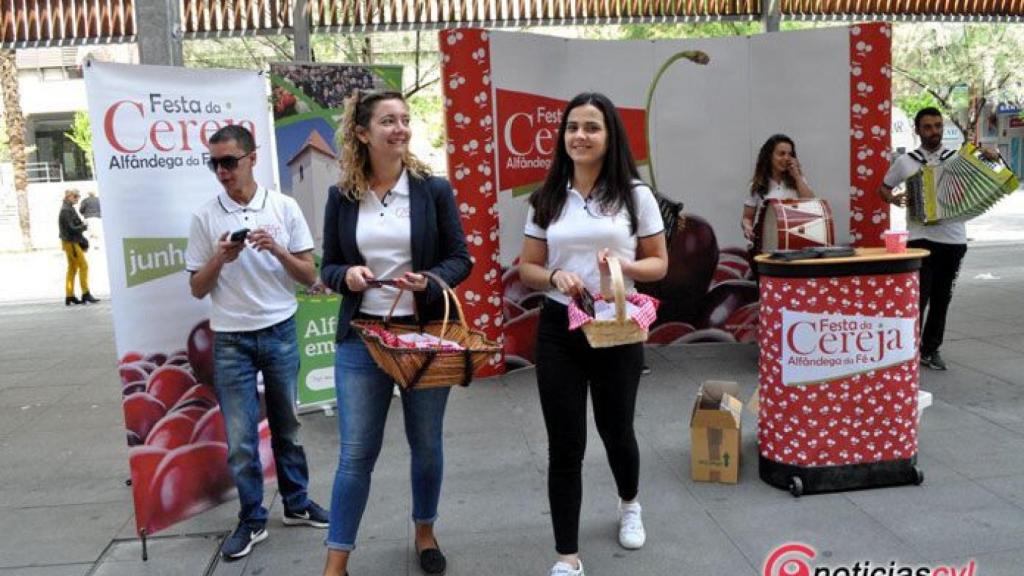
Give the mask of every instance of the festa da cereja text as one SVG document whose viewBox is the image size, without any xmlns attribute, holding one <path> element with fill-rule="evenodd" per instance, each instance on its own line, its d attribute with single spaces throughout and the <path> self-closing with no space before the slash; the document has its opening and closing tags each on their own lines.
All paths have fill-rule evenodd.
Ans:
<svg viewBox="0 0 1024 576">
<path fill-rule="evenodd" d="M 913 359 L 916 353 L 916 318 L 890 317 L 798 312 L 784 309 L 782 315 L 781 345 L 784 383 L 803 383 L 830 380 L 895 365 Z"/>
<path fill-rule="evenodd" d="M 531 112 L 517 112 L 512 114 L 505 120 L 503 128 L 503 141 L 508 154 L 505 169 L 549 169 L 555 149 L 558 127 L 561 123 L 563 110 L 539 105 Z"/>
<path fill-rule="evenodd" d="M 206 160 L 209 137 L 226 125 L 240 125 L 251 131 L 258 142 L 255 123 L 250 119 L 225 117 L 231 110 L 231 102 L 219 102 L 188 97 L 183 95 L 166 95 L 159 93 L 149 93 L 146 99 L 122 99 L 109 104 L 103 114 L 103 132 L 105 139 L 115 153 L 110 159 L 109 169 L 170 168 L 186 165 L 202 165 Z M 175 154 L 201 152 L 185 159 Z"/>
</svg>

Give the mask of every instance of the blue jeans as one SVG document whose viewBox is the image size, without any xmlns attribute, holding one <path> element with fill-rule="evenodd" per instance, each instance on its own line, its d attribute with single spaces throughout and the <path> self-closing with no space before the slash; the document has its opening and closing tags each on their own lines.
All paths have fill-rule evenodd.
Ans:
<svg viewBox="0 0 1024 576">
<path fill-rule="evenodd" d="M 393 379 L 377 367 L 361 339 L 351 332 L 337 347 L 335 363 L 335 387 L 337 392 L 340 453 L 332 494 L 329 530 L 326 545 L 333 550 L 353 551 L 358 528 L 368 499 L 372 471 L 382 446 L 385 423 L 393 395 Z M 436 520 L 443 476 L 443 420 L 450 388 L 433 388 L 401 392 L 401 396 L 407 439 L 411 454 L 411 488 L 413 503 L 412 520 L 418 524 L 431 524 Z"/>
<path fill-rule="evenodd" d="M 260 401 L 257 389 L 257 373 L 262 371 L 266 412 L 269 423 L 279 488 L 286 510 L 302 510 L 308 505 L 308 473 L 306 457 L 300 439 L 296 406 L 297 380 L 299 361 L 294 316 L 273 326 L 250 332 L 215 332 L 214 352 L 215 368 L 214 376 L 215 388 L 224 419 L 228 443 L 228 463 L 237 487 L 241 506 L 239 520 L 255 527 L 265 525 L 269 511 L 262 505 L 264 481 L 259 453 L 258 425 L 260 418 Z"/>
</svg>

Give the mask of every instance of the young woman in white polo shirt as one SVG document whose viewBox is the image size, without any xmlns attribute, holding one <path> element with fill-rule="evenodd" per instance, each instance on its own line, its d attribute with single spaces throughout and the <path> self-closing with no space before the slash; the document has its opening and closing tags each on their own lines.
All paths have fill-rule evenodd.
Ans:
<svg viewBox="0 0 1024 576">
<path fill-rule="evenodd" d="M 336 340 L 335 380 L 341 448 L 332 496 L 325 576 L 345 576 L 369 493 L 372 469 L 381 449 L 385 422 L 392 399 L 393 380 L 377 366 L 349 322 L 355 318 L 381 318 L 387 315 L 401 287 L 404 291 L 394 311 L 393 321 L 410 323 L 440 319 L 444 312 L 441 290 L 418 271 L 430 271 L 454 287 L 468 276 L 472 266 L 449 182 L 429 175 L 428 167 L 409 152 L 409 109 L 400 92 L 357 92 L 348 99 L 339 135 L 342 142 L 341 183 L 329 191 L 325 217 L 322 277 L 325 284 L 343 295 Z M 423 572 L 443 575 L 447 565 L 433 532 L 443 476 L 442 428 L 449 387 L 401 391 L 406 434 L 411 452 L 412 518 L 415 524 L 415 545 Z M 396 280 L 397 286 L 375 286 L 373 280 Z"/>
<path fill-rule="evenodd" d="M 651 282 L 663 279 L 667 269 L 667 252 L 662 219 L 652 190 L 640 180 L 621 118 L 609 98 L 595 92 L 576 95 L 564 111 L 551 168 L 543 185 L 531 195 L 520 265 L 521 279 L 532 288 L 547 291 L 538 331 L 536 369 L 540 400 L 549 440 L 548 492 L 558 558 L 550 572 L 550 576 L 582 576 L 583 567 L 578 556 L 579 515 L 582 496 L 581 471 L 586 442 L 588 389 L 592 397 L 596 423 L 616 482 L 619 499 L 619 543 L 627 549 L 641 548 L 645 540 L 639 501 L 639 455 L 633 424 L 637 390 L 643 363 L 642 343 L 594 350 L 580 331 L 569 331 L 567 305 L 583 286 L 595 295 L 601 289 L 601 277 L 608 274 L 606 257 L 619 257 L 629 290 L 635 281 Z"/>
<path fill-rule="evenodd" d="M 782 134 L 775 134 L 766 140 L 759 152 L 750 186 L 749 195 L 744 202 L 741 224 L 745 239 L 755 243 L 755 229 L 766 201 L 773 199 L 792 199 L 815 198 L 815 193 L 806 182 L 797 156 L 795 144 L 791 138 Z"/>
</svg>

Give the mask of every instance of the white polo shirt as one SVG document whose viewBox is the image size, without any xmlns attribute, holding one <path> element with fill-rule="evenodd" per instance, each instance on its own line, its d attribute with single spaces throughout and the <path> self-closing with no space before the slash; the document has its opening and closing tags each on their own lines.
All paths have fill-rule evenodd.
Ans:
<svg viewBox="0 0 1024 576">
<path fill-rule="evenodd" d="M 633 190 L 637 221 L 636 235 L 632 234 L 627 209 L 623 205 L 616 214 L 602 214 L 597 199 L 585 200 L 579 192 L 570 186 L 564 208 L 560 216 L 545 229 L 534 223 L 534 208 L 528 210 L 525 228 L 525 235 L 547 242 L 547 268 L 552 270 L 557 268 L 578 274 L 589 291 L 596 295 L 600 290 L 600 274 L 596 259 L 599 250 L 609 248 L 614 256 L 631 261 L 636 259 L 638 239 L 663 233 L 664 225 L 657 202 L 651 189 L 641 181 L 635 181 Z M 548 288 L 547 296 L 567 305 L 571 299 L 554 288 Z M 633 291 L 634 281 L 630 278 L 624 277 L 627 293 Z"/>
<path fill-rule="evenodd" d="M 769 178 L 768 191 L 763 198 L 759 196 L 749 194 L 744 202 L 744 206 L 757 208 L 766 201 L 774 199 L 783 200 L 792 200 L 799 199 L 799 192 L 785 184 L 785 181 L 775 181 Z"/>
<path fill-rule="evenodd" d="M 368 267 L 377 279 L 395 279 L 412 270 L 410 203 L 408 174 L 404 169 L 394 188 L 387 193 L 382 201 L 374 191 L 368 191 L 360 201 L 356 232 L 357 246 Z M 364 292 L 360 308 L 363 313 L 381 316 L 387 315 L 399 292 L 397 287 L 385 286 L 380 288 L 370 288 Z M 393 312 L 397 317 L 415 314 L 413 293 L 406 291 Z"/>
<path fill-rule="evenodd" d="M 967 237 L 965 220 L 948 220 L 928 225 L 912 220 L 908 213 L 907 228 L 911 240 L 923 239 L 945 244 L 967 244 Z M 890 188 L 895 188 L 903 184 L 906 180 L 916 175 L 924 166 L 908 154 L 904 154 L 895 160 L 890 167 L 883 180 L 884 184 Z M 948 155 L 949 150 L 941 146 L 937 150 L 930 152 L 922 147 L 916 150 L 925 157 L 927 165 L 934 166 L 941 164 L 943 155 Z"/>
<path fill-rule="evenodd" d="M 288 319 L 297 309 L 295 294 L 296 284 L 276 257 L 266 251 L 258 252 L 247 244 L 235 261 L 225 264 L 210 295 L 212 303 L 210 323 L 213 330 L 219 332 L 244 332 L 262 329 Z M 277 243 L 293 254 L 312 250 L 314 246 L 312 235 L 294 198 L 259 187 L 248 205 L 239 205 L 224 192 L 205 204 L 193 214 L 186 256 L 186 269 L 193 273 L 200 270 L 215 253 L 220 236 L 244 228 L 252 230 L 262 229 L 270 233 Z"/>
</svg>

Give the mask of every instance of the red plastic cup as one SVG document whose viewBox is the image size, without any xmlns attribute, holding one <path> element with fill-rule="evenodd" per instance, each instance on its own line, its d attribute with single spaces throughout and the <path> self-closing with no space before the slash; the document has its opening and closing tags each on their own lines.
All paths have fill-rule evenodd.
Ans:
<svg viewBox="0 0 1024 576">
<path fill-rule="evenodd" d="M 909 233 L 906 231 L 894 231 L 890 230 L 885 232 L 883 235 L 885 241 L 887 253 L 906 253 L 907 243 Z"/>
</svg>

